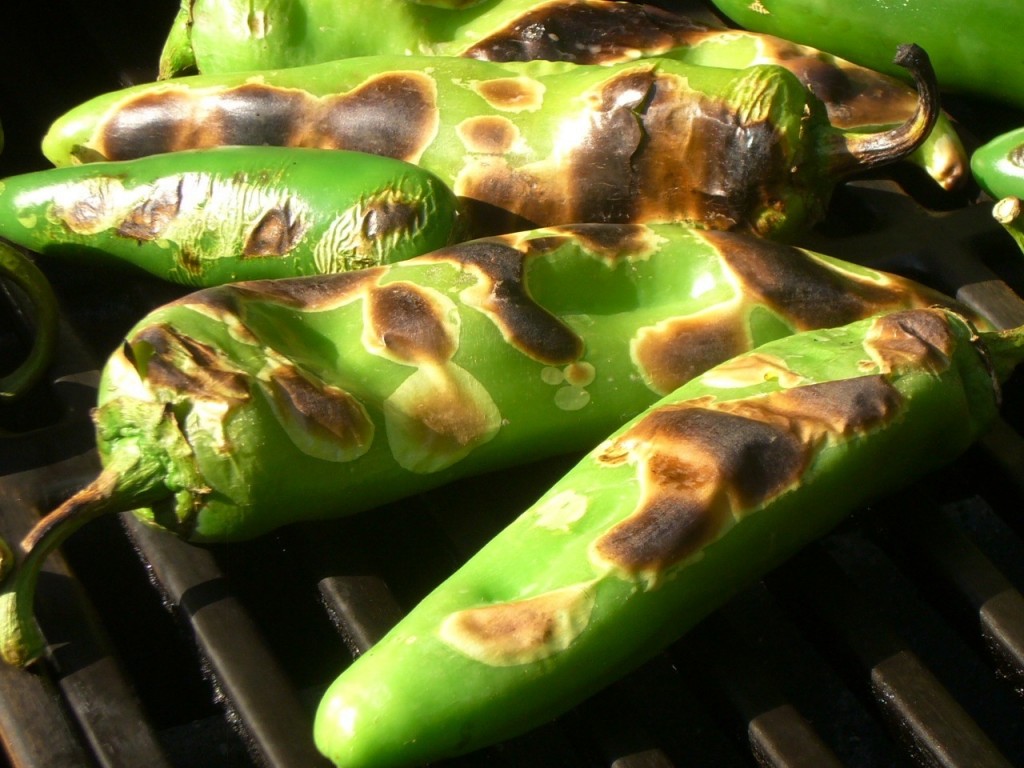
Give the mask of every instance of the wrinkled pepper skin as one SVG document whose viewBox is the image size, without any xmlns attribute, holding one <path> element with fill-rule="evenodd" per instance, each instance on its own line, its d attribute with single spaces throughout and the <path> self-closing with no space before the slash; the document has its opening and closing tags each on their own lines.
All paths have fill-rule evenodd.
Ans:
<svg viewBox="0 0 1024 768">
<path fill-rule="evenodd" d="M 34 336 L 27 356 L 16 366 L 0 375 L 0 401 L 13 400 L 24 395 L 43 375 L 52 360 L 57 342 L 59 318 L 58 300 L 45 274 L 25 255 L 0 239 L 0 279 L 5 279 L 19 286 L 29 300 L 33 309 Z"/>
<path fill-rule="evenodd" d="M 979 186 L 994 199 L 998 199 L 1009 196 L 1024 197 L 1024 126 L 1006 132 L 993 138 L 979 147 L 971 154 L 970 161 L 971 170 Z"/>
<path fill-rule="evenodd" d="M 1024 78 L 1024 59 L 1019 54 L 1020 31 L 1024 26 L 1024 5 L 1016 0 L 983 0 L 967 3 L 956 0 L 863 0 L 857 3 L 835 0 L 712 0 L 713 4 L 726 16 L 741 27 L 777 36 L 824 50 L 872 69 L 900 76 L 890 63 L 892 46 L 911 39 L 929 52 L 940 84 L 945 90 L 981 96 L 1024 109 L 1024 90 L 1019 86 Z"/>
<path fill-rule="evenodd" d="M 0 179 L 0 236 L 40 254 L 65 257 L 70 264 L 99 260 L 132 265 L 164 279 L 190 286 L 210 286 L 232 281 L 330 273 L 380 265 L 435 250 L 457 239 L 460 229 L 457 198 L 439 178 L 420 167 L 382 156 L 356 152 L 274 147 L 221 147 L 81 166 L 48 169 Z"/>
<path fill-rule="evenodd" d="M 757 64 L 776 64 L 790 70 L 825 103 L 832 124 L 850 131 L 871 131 L 906 121 L 916 107 L 916 95 L 902 81 L 813 49 L 774 36 L 723 27 L 707 18 L 699 19 L 638 3 L 597 0 L 505 0 L 487 3 L 486 10 L 454 14 L 402 5 L 403 0 L 390 0 L 389 34 L 368 34 L 359 5 L 335 0 L 254 8 L 253 3 L 185 0 L 164 51 L 163 77 L 270 69 L 306 65 L 355 56 L 415 53 L 469 57 L 498 62 L 542 59 L 587 64 L 617 64 L 643 57 L 662 56 L 705 66 L 742 68 Z M 965 182 L 968 158 L 956 129 L 941 115 L 927 142 L 909 158 L 949 191 Z M 260 34 L 255 34 L 246 21 L 251 14 L 261 15 Z M 396 40 L 396 29 L 405 30 Z"/>
<path fill-rule="evenodd" d="M 97 479 L 44 518 L 22 543 L 22 563 L 0 597 L 0 651 L 9 663 L 28 663 L 44 648 L 31 619 L 35 572 L 48 553 L 80 525 L 99 514 L 128 510 L 194 541 L 224 541 L 252 537 L 288 523 L 355 513 L 462 477 L 592 447 L 616 427 L 705 369 L 769 339 L 899 308 L 949 302 L 915 283 L 747 235 L 659 226 L 590 224 L 546 229 L 471 241 L 388 266 L 322 277 L 240 283 L 197 291 L 153 312 L 139 323 L 104 368 L 95 418 L 103 471 Z"/>
<path fill-rule="evenodd" d="M 322 753 L 344 768 L 386 768 L 423 764 L 501 741 L 550 720 L 658 652 L 739 590 L 827 531 L 864 503 L 943 466 L 968 447 L 997 413 L 997 385 L 972 328 L 955 314 L 930 309 L 899 313 L 781 339 L 697 377 L 607 438 L 518 518 L 407 614 L 377 645 L 355 660 L 326 691 L 315 720 L 315 739 Z"/>
<path fill-rule="evenodd" d="M 728 70 L 653 58 L 610 67 L 539 61 L 504 63 L 440 57 L 367 57 L 259 73 L 194 77 L 134 87 L 94 98 L 58 119 L 43 141 L 44 154 L 57 166 L 100 159 L 126 159 L 169 151 L 229 144 L 260 144 L 340 148 L 387 155 L 420 165 L 439 176 L 455 193 L 483 209 L 491 232 L 585 222 L 684 222 L 722 229 L 739 228 L 782 239 L 821 217 L 835 183 L 849 175 L 902 159 L 925 140 L 938 114 L 937 95 L 924 52 L 909 45 L 900 50 L 900 60 L 918 76 L 920 103 L 911 120 L 889 131 L 861 135 L 832 128 L 821 103 L 787 70 L 772 65 Z M 502 225 L 497 210 L 509 216 Z"/>
</svg>

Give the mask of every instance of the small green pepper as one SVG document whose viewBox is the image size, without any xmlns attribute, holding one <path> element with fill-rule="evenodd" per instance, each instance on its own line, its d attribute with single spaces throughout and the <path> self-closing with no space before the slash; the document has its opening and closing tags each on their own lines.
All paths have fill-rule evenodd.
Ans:
<svg viewBox="0 0 1024 768">
<path fill-rule="evenodd" d="M 1024 197 L 1024 126 L 1000 134 L 974 150 L 970 158 L 971 170 L 979 186 L 992 197 L 998 199 L 1009 196 Z"/>
<path fill-rule="evenodd" d="M 393 156 L 429 169 L 486 215 L 478 218 L 506 231 L 578 222 L 688 222 L 721 229 L 744 228 L 765 236 L 784 238 L 821 218 L 834 185 L 847 176 L 902 159 L 925 141 L 940 111 L 925 52 L 913 46 L 901 47 L 898 60 L 918 77 L 920 101 L 909 121 L 891 130 L 861 135 L 830 126 L 823 106 L 788 70 L 770 65 L 728 70 L 653 58 L 615 66 L 583 65 L 544 61 L 500 63 L 445 57 L 367 57 L 258 73 L 194 77 L 138 86 L 94 98 L 58 119 L 44 139 L 44 153 L 56 165 L 100 159 L 125 159 L 182 149 L 230 144 L 261 144 L 343 148 Z M 495 211 L 509 218 L 495 225 Z"/>
<path fill-rule="evenodd" d="M 207 286 L 231 281 L 335 272 L 377 265 L 431 251 L 453 241 L 459 234 L 458 201 L 444 183 L 422 168 L 387 157 L 355 152 L 273 147 L 223 147 L 32 172 L 0 180 L 0 236 L 41 254 L 65 257 L 71 263 L 96 259 L 130 264 L 165 279 L 187 285 Z"/>
<path fill-rule="evenodd" d="M 28 354 L 14 370 L 0 376 L 0 400 L 12 400 L 23 395 L 39 380 L 52 360 L 57 340 L 59 315 L 57 299 L 47 278 L 29 258 L 4 241 L 0 240 L 0 277 L 10 280 L 24 291 L 32 306 L 34 327 L 33 341 Z"/>
<path fill-rule="evenodd" d="M 741 68 L 757 64 L 777 64 L 790 70 L 827 105 L 830 122 L 847 130 L 865 132 L 904 122 L 917 106 L 914 93 L 901 81 L 810 48 L 769 35 L 724 28 L 719 24 L 640 3 L 587 0 L 499 0 L 473 12 L 445 13 L 402 5 L 403 0 L 386 0 L 378 11 L 389 16 L 388 30 L 367 31 L 361 7 L 354 3 L 314 0 L 291 3 L 285 8 L 239 0 L 185 0 L 164 51 L 163 77 L 270 69 L 303 65 L 362 55 L 403 54 L 455 55 L 494 61 L 556 60 L 585 64 L 614 64 L 654 55 L 706 66 Z M 957 188 L 967 177 L 967 156 L 958 133 L 947 118 L 941 115 L 927 142 L 908 159 L 924 168 L 946 190 Z M 256 35 L 243 20 L 263 13 L 262 34 Z"/>
<path fill-rule="evenodd" d="M 997 414 L 998 383 L 1024 355 L 1024 330 L 977 335 L 964 319 L 945 310 L 925 309 L 885 315 L 830 330 L 808 332 L 772 342 L 713 369 L 686 384 L 607 438 L 518 518 L 407 614 L 379 643 L 354 661 L 326 691 L 315 720 L 315 739 L 322 753 L 343 768 L 391 768 L 428 763 L 506 739 L 550 720 L 657 653 L 742 588 L 836 525 L 854 509 L 945 465 L 968 447 Z"/>
<path fill-rule="evenodd" d="M 751 236 L 682 227 L 590 224 L 545 229 L 467 242 L 391 265 L 335 275 L 238 283 L 198 291 L 152 312 L 135 327 L 104 367 L 95 417 L 103 470 L 97 479 L 43 519 L 22 544 L 21 564 L 0 596 L 0 653 L 10 663 L 28 663 L 44 649 L 31 616 L 36 572 L 47 554 L 78 527 L 97 515 L 127 510 L 194 541 L 224 541 L 255 536 L 287 523 L 352 514 L 459 478 L 548 456 L 589 449 L 620 424 L 695 375 L 761 342 L 807 328 L 831 326 L 892 309 L 949 302 L 915 283 Z"/>
<path fill-rule="evenodd" d="M 891 49 L 899 42 L 913 40 L 927 50 L 932 59 L 940 85 L 944 90 L 981 96 L 1024 108 L 1024 90 L 1019 86 L 1024 78 L 1024 58 L 1019 55 L 1020 31 L 1024 26 L 1024 5 L 1017 0 L 980 0 L 973 2 L 958 0 L 774 0 L 711 0 L 716 7 L 739 26 L 813 46 L 872 69 L 902 76 L 890 63 Z"/>
</svg>

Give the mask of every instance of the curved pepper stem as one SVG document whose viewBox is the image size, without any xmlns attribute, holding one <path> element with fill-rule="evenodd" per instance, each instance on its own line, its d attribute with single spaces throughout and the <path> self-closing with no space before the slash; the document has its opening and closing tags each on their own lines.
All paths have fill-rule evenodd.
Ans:
<svg viewBox="0 0 1024 768">
<path fill-rule="evenodd" d="M 46 277 L 30 259 L 5 242 L 0 241 L 0 276 L 8 278 L 23 289 L 30 301 L 35 315 L 35 335 L 29 354 L 15 370 L 0 378 L 0 400 L 17 398 L 25 393 L 41 376 L 52 360 L 58 332 L 58 304 L 57 299 Z"/>
<path fill-rule="evenodd" d="M 825 150 L 826 164 L 835 177 L 840 178 L 898 161 L 918 149 L 927 139 L 941 112 L 940 92 L 935 73 L 926 52 L 915 44 L 905 44 L 898 47 L 894 63 L 906 69 L 914 79 L 918 95 L 918 104 L 913 114 L 903 123 L 889 130 L 870 133 L 845 132 L 827 137 Z"/>
<path fill-rule="evenodd" d="M 127 452 L 117 455 L 95 480 L 39 521 L 21 541 L 19 559 L 0 592 L 0 658 L 7 664 L 24 667 L 38 659 L 45 650 L 46 643 L 34 617 L 34 599 L 39 573 L 46 558 L 82 526 L 102 515 L 126 511 L 146 503 L 160 485 L 159 466 Z"/>
</svg>

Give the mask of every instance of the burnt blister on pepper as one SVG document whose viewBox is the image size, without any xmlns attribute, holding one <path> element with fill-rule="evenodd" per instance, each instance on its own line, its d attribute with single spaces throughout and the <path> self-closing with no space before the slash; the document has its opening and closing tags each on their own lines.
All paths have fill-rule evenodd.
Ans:
<svg viewBox="0 0 1024 768">
<path fill-rule="evenodd" d="M 32 604 L 36 573 L 48 554 L 79 527 L 98 515 L 135 509 L 141 518 L 197 542 L 241 540 L 295 522 L 352 514 L 462 477 L 593 447 L 626 419 L 707 369 L 773 338 L 903 308 L 953 303 L 940 294 L 911 281 L 752 236 L 667 225 L 584 224 L 536 230 L 467 242 L 394 264 L 327 276 L 243 282 L 197 291 L 158 309 L 139 322 L 104 367 L 95 418 L 102 473 L 40 522 L 20 545 L 20 564 L 0 596 L 0 649 L 8 663 L 28 664 L 46 649 L 34 622 Z"/>
<path fill-rule="evenodd" d="M 193 77 L 135 87 L 95 98 L 59 118 L 43 142 L 45 154 L 57 165 L 100 159 L 124 159 L 164 152 L 229 144 L 262 144 L 347 149 L 397 157 L 436 173 L 460 198 L 487 207 L 487 227 L 509 230 L 584 222 L 684 222 L 717 229 L 742 229 L 782 239 L 821 219 L 835 184 L 846 178 L 900 160 L 922 145 L 939 115 L 938 95 L 926 53 L 913 45 L 901 47 L 897 60 L 917 78 L 919 101 L 913 115 L 897 127 L 872 134 L 833 128 L 821 102 L 786 69 L 768 64 L 732 70 L 652 58 L 614 66 L 592 66 L 555 62 L 504 63 L 440 57 L 367 57 L 260 73 Z M 494 221 L 495 210 L 508 215 L 509 222 Z"/>
</svg>

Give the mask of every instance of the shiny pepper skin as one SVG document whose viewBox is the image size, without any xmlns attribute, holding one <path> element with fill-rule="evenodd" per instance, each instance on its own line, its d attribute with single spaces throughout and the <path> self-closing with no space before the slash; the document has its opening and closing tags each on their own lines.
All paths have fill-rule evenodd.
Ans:
<svg viewBox="0 0 1024 768">
<path fill-rule="evenodd" d="M 769 343 L 699 375 L 605 439 L 536 502 L 408 613 L 380 642 L 357 658 L 327 690 L 315 720 L 315 739 L 322 753 L 343 768 L 388 768 L 426 764 L 504 740 L 552 719 L 665 648 L 728 598 L 835 525 L 861 505 L 936 470 L 965 450 L 997 414 L 998 386 L 990 361 L 1005 370 L 1021 359 L 1020 328 L 1007 348 L 994 333 L 991 349 L 961 317 L 940 309 L 898 312 L 827 330 L 806 332 Z"/>
<path fill-rule="evenodd" d="M 191 286 L 208 286 L 232 281 L 330 273 L 380 265 L 431 251 L 459 238 L 461 224 L 456 196 L 440 179 L 420 167 L 391 158 L 357 152 L 275 147 L 224 147 L 149 156 L 128 161 L 97 163 L 38 171 L 0 179 L 0 236 L 45 256 L 63 257 L 69 265 L 101 261 L 130 265 L 170 281 Z"/>
<path fill-rule="evenodd" d="M 0 649 L 9 663 L 28 664 L 44 647 L 31 619 L 35 573 L 50 549 L 95 515 L 128 510 L 194 541 L 225 541 L 255 536 L 289 523 L 352 514 L 462 477 L 592 447 L 620 424 L 704 370 L 762 342 L 808 328 L 831 326 L 890 310 L 949 302 L 945 297 L 912 282 L 747 235 L 667 226 L 587 224 L 552 228 L 466 242 L 395 264 L 343 274 L 229 284 L 193 293 L 152 312 L 130 332 L 104 368 L 95 420 L 103 473 L 42 520 L 23 542 L 22 563 L 0 598 Z"/>
<path fill-rule="evenodd" d="M 926 54 L 911 45 L 900 50 L 900 60 L 919 77 L 920 103 L 909 121 L 889 130 L 864 135 L 831 127 L 824 106 L 786 69 L 769 65 L 730 70 L 651 58 L 609 67 L 540 61 L 504 63 L 440 57 L 365 57 L 259 73 L 192 77 L 134 87 L 92 99 L 58 119 L 44 140 L 44 153 L 56 165 L 107 159 L 127 159 L 163 152 L 228 144 L 261 144 L 348 149 L 396 157 L 432 171 L 468 204 L 468 222 L 486 222 L 490 232 L 586 222 L 638 223 L 685 222 L 721 229 L 743 229 L 781 239 L 821 218 L 835 183 L 853 174 L 903 159 L 926 139 L 939 113 Z"/>
</svg>

